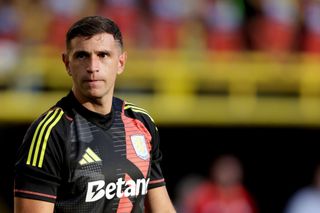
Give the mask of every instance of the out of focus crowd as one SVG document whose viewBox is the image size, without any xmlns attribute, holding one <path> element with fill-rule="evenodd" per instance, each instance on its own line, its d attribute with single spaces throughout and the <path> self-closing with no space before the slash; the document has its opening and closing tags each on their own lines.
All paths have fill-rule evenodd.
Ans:
<svg viewBox="0 0 320 213">
<path fill-rule="evenodd" d="M 269 212 L 266 210 L 261 208 L 258 201 L 254 195 L 252 195 L 243 180 L 245 175 L 241 160 L 236 156 L 232 154 L 222 154 L 214 158 L 209 168 L 208 175 L 204 178 L 198 175 L 190 175 L 183 178 L 177 186 L 175 205 L 177 212 L 182 213 L 250 213 Z M 313 170 L 310 176 L 309 184 L 297 188 L 293 193 L 289 195 L 284 204 L 277 212 L 290 213 L 316 213 L 320 212 L 320 166 L 319 162 L 313 165 Z M 270 199 L 273 203 L 276 202 L 274 198 Z"/>
<path fill-rule="evenodd" d="M 132 48 L 155 48 L 166 49 L 183 48 L 202 49 L 216 51 L 241 51 L 250 50 L 280 52 L 300 51 L 314 53 L 320 53 L 320 0 L 314 0 L 196 0 L 76 0 L 0 0 L 0 51 L 11 50 L 7 54 L 17 51 L 20 45 L 48 45 L 59 48 L 63 47 L 65 32 L 72 22 L 82 16 L 97 14 L 110 17 L 118 23 L 125 36 L 126 46 Z"/>
<path fill-rule="evenodd" d="M 293 53 L 301 53 L 314 56 L 320 56 L 320 0 L 314 0 L 195 0 L 67 0 L 0 0 L 0 88 L 7 88 L 9 75 L 19 65 L 24 67 L 26 73 L 28 63 L 27 59 L 34 56 L 46 56 L 52 52 L 55 57 L 64 49 L 64 37 L 68 28 L 73 22 L 81 17 L 91 15 L 100 15 L 108 17 L 116 21 L 119 25 L 123 34 L 126 49 L 141 50 L 181 50 L 199 54 L 206 52 L 215 53 L 226 52 L 239 53 L 248 52 L 257 52 L 269 55 L 278 60 Z M 32 63 L 32 71 L 37 70 Z"/>
</svg>

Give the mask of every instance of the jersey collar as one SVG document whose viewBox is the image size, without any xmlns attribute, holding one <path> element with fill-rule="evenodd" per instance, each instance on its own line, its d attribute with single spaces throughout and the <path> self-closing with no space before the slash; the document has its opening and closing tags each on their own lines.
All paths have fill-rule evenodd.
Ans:
<svg viewBox="0 0 320 213">
<path fill-rule="evenodd" d="M 81 115 L 91 122 L 105 129 L 106 129 L 110 128 L 114 115 L 114 108 L 112 104 L 111 112 L 105 115 L 98 113 L 92 111 L 86 108 L 77 100 L 72 91 L 70 91 L 68 95 L 69 98 L 76 111 Z"/>
</svg>

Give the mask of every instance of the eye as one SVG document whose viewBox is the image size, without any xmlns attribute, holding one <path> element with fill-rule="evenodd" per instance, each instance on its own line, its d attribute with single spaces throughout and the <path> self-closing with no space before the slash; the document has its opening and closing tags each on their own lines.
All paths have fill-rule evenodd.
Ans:
<svg viewBox="0 0 320 213">
<path fill-rule="evenodd" d="M 75 54 L 75 57 L 78 59 L 84 59 L 88 57 L 88 53 L 84 52 L 79 52 Z"/>
<path fill-rule="evenodd" d="M 102 52 L 98 53 L 98 56 L 101 58 L 109 57 L 110 55 L 110 53 L 108 52 Z"/>
</svg>

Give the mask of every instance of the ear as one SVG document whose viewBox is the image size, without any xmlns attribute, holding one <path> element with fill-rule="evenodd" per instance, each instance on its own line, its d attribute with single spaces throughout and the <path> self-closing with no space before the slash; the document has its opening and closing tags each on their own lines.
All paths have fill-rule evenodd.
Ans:
<svg viewBox="0 0 320 213">
<path fill-rule="evenodd" d="M 127 53 L 125 50 L 124 53 L 123 51 L 119 57 L 118 66 L 118 70 L 117 74 L 120 74 L 124 71 L 127 58 Z"/>
<path fill-rule="evenodd" d="M 62 55 L 62 59 L 65 66 L 67 72 L 70 77 L 72 75 L 71 71 L 69 67 L 69 59 L 67 53 L 63 53 Z"/>
</svg>

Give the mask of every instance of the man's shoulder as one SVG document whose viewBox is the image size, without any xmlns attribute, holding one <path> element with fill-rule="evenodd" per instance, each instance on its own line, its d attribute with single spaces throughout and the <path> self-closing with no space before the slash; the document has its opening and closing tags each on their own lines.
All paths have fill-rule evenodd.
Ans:
<svg viewBox="0 0 320 213">
<path fill-rule="evenodd" d="M 56 104 L 52 106 L 46 111 L 36 118 L 30 126 L 30 129 L 47 128 L 52 128 L 58 126 L 59 123 L 62 123 L 63 120 L 72 120 L 72 117 L 70 107 L 67 96 L 61 98 Z"/>
<path fill-rule="evenodd" d="M 53 106 L 48 110 L 46 111 L 37 118 L 33 123 L 38 124 L 45 122 L 47 122 L 46 121 L 51 123 L 55 121 L 54 120 L 58 119 L 60 120 L 63 116 L 65 114 L 65 110 L 64 112 L 63 108 L 57 106 Z"/>
<path fill-rule="evenodd" d="M 125 116 L 131 119 L 140 121 L 148 130 L 151 134 L 152 135 L 157 134 L 158 130 L 158 129 L 155 122 L 153 118 L 148 111 L 143 108 L 132 103 L 127 101 L 123 101 L 123 107 L 122 111 L 124 115 Z"/>
<path fill-rule="evenodd" d="M 154 120 L 150 114 L 147 110 L 135 104 L 124 100 L 123 103 L 123 109 L 124 113 L 130 117 L 132 116 L 140 118 L 138 117 L 140 117 L 146 120 L 148 120 L 154 123 Z"/>
<path fill-rule="evenodd" d="M 56 107 L 52 107 L 47 111 L 45 112 L 32 122 L 27 131 L 25 137 L 27 138 L 31 137 L 35 137 L 35 135 L 40 135 L 49 136 L 50 132 L 60 132 L 60 134 L 63 130 L 62 125 L 64 126 L 63 122 L 64 114 L 65 114 L 62 108 Z"/>
</svg>

